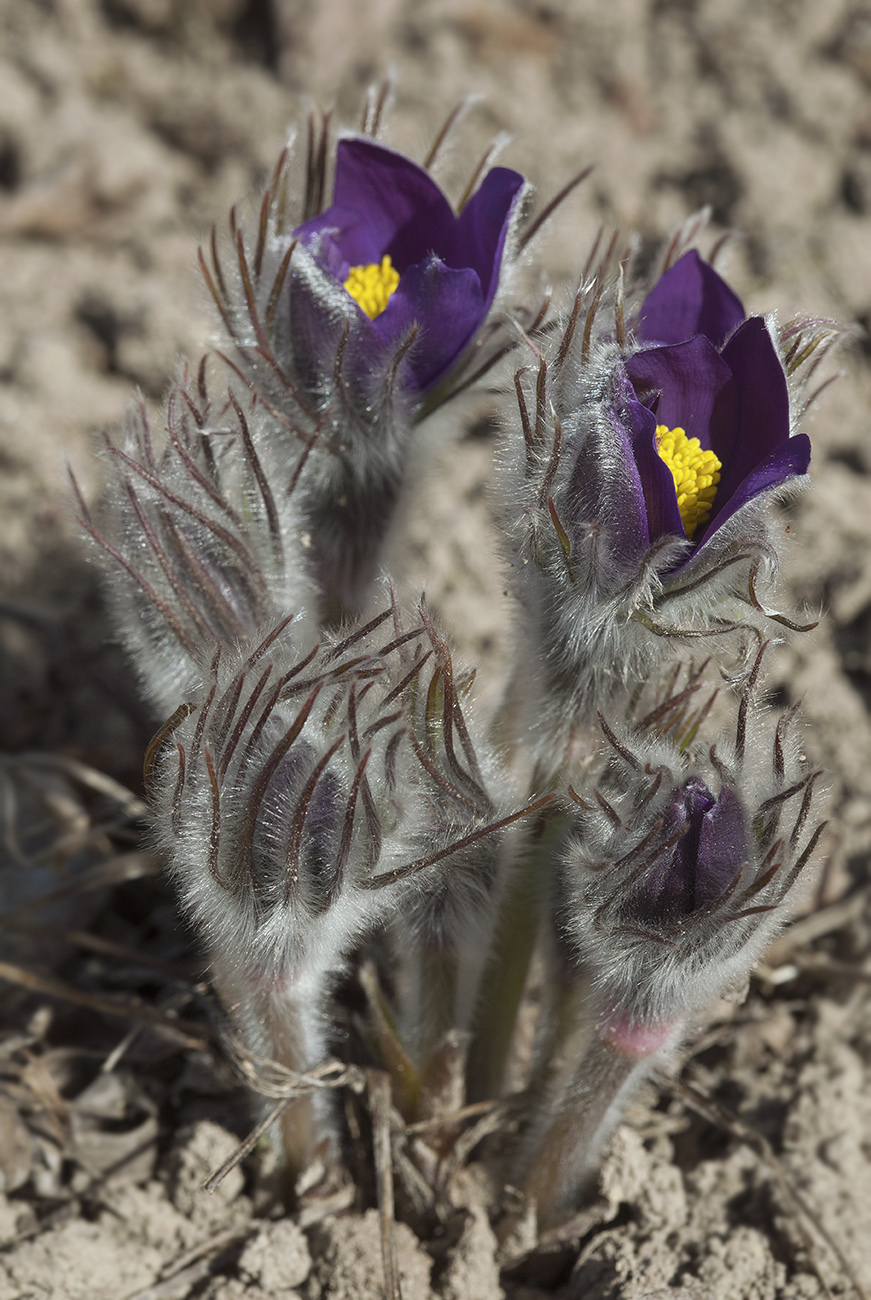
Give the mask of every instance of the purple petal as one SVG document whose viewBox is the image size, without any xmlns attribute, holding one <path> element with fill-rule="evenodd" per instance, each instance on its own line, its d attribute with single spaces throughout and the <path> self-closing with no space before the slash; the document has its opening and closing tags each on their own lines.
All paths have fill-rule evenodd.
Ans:
<svg viewBox="0 0 871 1300">
<path fill-rule="evenodd" d="M 322 213 L 308 220 L 294 230 L 294 237 L 307 246 L 312 246 L 320 262 L 329 273 L 340 281 L 344 281 L 351 265 L 364 265 L 381 260 L 382 253 L 378 251 L 378 238 L 383 232 L 370 227 L 361 215 L 353 210 L 341 208 L 333 204 Z"/>
<path fill-rule="evenodd" d="M 411 266 L 403 275 L 385 310 L 371 322 L 374 332 L 386 341 L 403 338 L 416 322 L 420 333 L 409 356 L 409 368 L 416 387 L 421 391 L 429 389 L 441 379 L 471 339 L 483 320 L 487 310 L 478 274 L 470 268 L 455 269 L 430 256 L 423 263 Z"/>
<path fill-rule="evenodd" d="M 676 793 L 664 817 L 663 834 L 670 837 L 684 827 L 684 833 L 673 849 L 657 861 L 643 878 L 634 900 L 635 914 L 648 925 L 687 916 L 700 909 L 708 907 L 721 897 L 744 862 L 747 842 L 743 811 L 735 793 L 725 786 L 717 799 L 701 779 L 691 778 Z"/>
<path fill-rule="evenodd" d="M 524 184 L 523 176 L 506 168 L 493 168 L 485 177 L 481 185 L 462 211 L 456 223 L 455 242 L 452 259 L 447 259 L 452 266 L 471 266 L 478 273 L 487 308 L 489 307 L 498 286 L 498 275 L 511 216 Z"/>
<path fill-rule="evenodd" d="M 737 400 L 736 416 L 729 426 L 720 428 L 712 445 L 723 465 L 717 497 L 725 503 L 751 471 L 789 438 L 789 398 L 785 374 L 763 319 L 755 316 L 746 321 L 736 332 L 723 350 L 722 359 L 732 372 Z"/>
<path fill-rule="evenodd" d="M 747 850 L 747 841 L 743 810 L 736 794 L 728 787 L 724 787 L 715 805 L 703 814 L 698 837 L 694 890 L 693 910 L 710 906 L 719 899 L 731 883 L 744 861 Z"/>
<path fill-rule="evenodd" d="M 645 349 L 628 358 L 626 369 L 638 398 L 655 413 L 657 422 L 671 429 L 679 427 L 684 429 L 688 437 L 698 437 L 703 449 L 713 449 L 724 460 L 716 443 L 734 427 L 736 416 L 736 402 L 730 370 L 707 339 L 701 335 L 679 344 Z"/>
<path fill-rule="evenodd" d="M 715 804 L 714 797 L 702 781 L 692 778 L 675 793 L 663 817 L 663 835 L 669 839 L 684 830 L 677 843 L 654 863 L 644 876 L 635 900 L 636 913 L 647 923 L 655 924 L 689 914 L 694 907 L 699 839 L 704 816 Z"/>
<path fill-rule="evenodd" d="M 811 446 L 807 435 L 799 434 L 790 438 L 754 469 L 728 498 L 723 496 L 723 505 L 710 520 L 698 542 L 699 547 L 737 511 L 758 495 L 778 487 L 790 479 L 806 473 L 810 462 Z M 714 502 L 716 506 L 721 496 L 718 487 L 718 495 Z"/>
<path fill-rule="evenodd" d="M 295 234 L 304 241 L 325 230 L 337 231 L 333 237 L 348 265 L 370 264 L 389 254 L 400 273 L 409 265 L 421 261 L 430 253 L 444 255 L 452 252 L 455 217 L 445 197 L 429 173 L 403 155 L 366 140 L 350 139 L 339 141 L 336 152 L 336 170 L 333 203 L 325 212 L 300 226 Z"/>
<path fill-rule="evenodd" d="M 673 266 L 665 272 L 645 299 L 640 310 L 637 331 L 639 340 L 673 345 L 699 335 L 704 336 L 718 349 L 732 331 L 745 319 L 746 313 L 740 300 L 709 263 L 703 261 L 695 250 L 690 250 Z"/>
<path fill-rule="evenodd" d="M 615 579 L 622 582 L 624 574 L 637 569 L 639 559 L 649 547 L 650 542 L 645 495 L 633 452 L 633 442 L 644 437 L 652 416 L 636 402 L 627 402 L 625 410 L 612 409 L 609 416 L 610 430 L 591 429 L 584 440 L 572 470 L 568 486 L 565 525 L 571 539 L 573 552 L 588 547 L 591 531 L 595 530 L 602 543 L 601 550 L 616 567 Z"/>
<path fill-rule="evenodd" d="M 686 536 L 678 505 L 674 479 L 671 471 L 657 451 L 655 438 L 656 418 L 650 410 L 638 402 L 631 401 L 627 403 L 632 451 L 641 481 L 645 500 L 650 541 L 654 542 L 664 535 Z"/>
</svg>

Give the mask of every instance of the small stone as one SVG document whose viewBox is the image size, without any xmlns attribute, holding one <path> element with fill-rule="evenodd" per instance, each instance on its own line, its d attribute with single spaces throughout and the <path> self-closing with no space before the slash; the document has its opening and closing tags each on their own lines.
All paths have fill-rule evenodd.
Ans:
<svg viewBox="0 0 871 1300">
<path fill-rule="evenodd" d="M 245 1280 L 259 1285 L 265 1293 L 280 1293 L 284 1290 L 299 1286 L 308 1276 L 312 1262 L 307 1240 L 301 1229 L 290 1220 L 281 1220 L 276 1222 L 265 1224 L 254 1238 L 245 1246 L 239 1261 L 239 1270 Z"/>
</svg>

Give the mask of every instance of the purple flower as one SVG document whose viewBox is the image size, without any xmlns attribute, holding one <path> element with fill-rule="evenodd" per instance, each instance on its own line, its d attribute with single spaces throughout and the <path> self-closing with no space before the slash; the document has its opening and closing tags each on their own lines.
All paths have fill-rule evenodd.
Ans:
<svg viewBox="0 0 871 1300">
<path fill-rule="evenodd" d="M 700 334 L 705 336 L 716 348 L 720 348 L 736 327 L 746 319 L 746 313 L 740 300 L 709 263 L 703 261 L 695 250 L 690 250 L 662 275 L 641 306 L 636 329 L 637 338 L 644 343 L 676 344 Z"/>
<path fill-rule="evenodd" d="M 702 780 L 694 777 L 687 780 L 675 793 L 663 818 L 662 836 L 666 846 L 662 854 L 646 872 L 632 899 L 631 911 L 639 920 L 648 926 L 673 923 L 713 906 L 724 894 L 744 864 L 748 845 L 743 813 L 739 799 L 731 789 L 725 786 L 716 798 Z"/>
<path fill-rule="evenodd" d="M 640 307 L 638 333 L 643 346 L 627 359 L 611 419 L 629 471 L 623 483 L 623 512 L 632 511 L 633 550 L 669 535 L 687 536 L 698 550 L 742 507 L 762 494 L 807 471 L 811 447 L 806 435 L 790 436 L 789 396 L 784 370 L 762 317 L 745 318 L 742 304 L 712 268 L 691 251 L 663 276 Z"/>
<path fill-rule="evenodd" d="M 298 228 L 294 235 L 311 249 L 320 265 L 346 288 L 359 305 L 361 322 L 380 356 L 384 344 L 399 344 L 417 323 L 420 337 L 409 357 L 408 368 L 413 386 L 421 392 L 431 388 L 445 376 L 482 324 L 495 296 L 510 221 L 525 181 L 518 173 L 504 168 L 492 168 L 458 217 L 428 172 L 400 154 L 364 139 L 345 139 L 338 143 L 333 201 L 330 207 Z"/>
</svg>

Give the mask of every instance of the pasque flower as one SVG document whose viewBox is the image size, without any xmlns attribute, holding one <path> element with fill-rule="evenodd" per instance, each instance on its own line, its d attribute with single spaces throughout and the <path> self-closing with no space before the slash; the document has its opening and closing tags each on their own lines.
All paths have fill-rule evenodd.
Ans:
<svg viewBox="0 0 871 1300">
<path fill-rule="evenodd" d="M 626 329 L 622 293 L 603 270 L 598 280 L 581 288 L 561 339 L 540 364 L 534 394 L 520 371 L 516 378 L 523 438 L 516 439 L 507 473 L 514 476 L 505 528 L 511 540 L 518 595 L 524 605 L 522 654 L 518 658 L 531 733 L 540 738 L 537 762 L 547 772 L 587 742 L 580 738 L 621 683 L 649 676 L 674 649 L 673 637 L 707 637 L 713 650 L 724 637 L 723 653 L 745 657 L 752 642 L 735 634 L 768 624 L 758 593 L 773 577 L 779 557 L 769 521 L 773 499 L 806 475 L 811 449 L 807 436 L 795 433 L 785 368 L 764 318 L 746 316 L 741 302 L 711 266 L 690 251 L 660 278 L 635 313 L 634 338 Z M 616 331 L 603 313 L 609 293 L 616 299 Z M 537 677 L 529 673 L 530 656 L 541 666 Z M 580 312 L 586 300 L 587 316 L 582 329 Z"/>
<path fill-rule="evenodd" d="M 323 1088 L 369 1082 L 381 1220 L 391 1216 L 385 1073 L 413 1141 L 394 1153 L 408 1203 L 438 1209 L 464 1103 L 493 1099 L 507 1080 L 525 1080 L 509 1109 L 521 1119 L 513 1183 L 535 1199 L 541 1227 L 571 1212 L 633 1087 L 668 1057 L 715 997 L 740 985 L 787 913 L 820 841 L 818 781 L 790 730 L 793 709 L 777 720 L 759 695 L 769 619 L 796 626 L 764 606 L 779 560 L 769 503 L 808 470 L 809 441 L 792 433 L 803 388 L 786 380 L 836 336 L 827 322 L 801 320 L 771 331 L 695 252 L 679 258 L 648 292 L 626 299 L 627 254 L 614 274 L 615 240 L 596 268 L 593 250 L 558 338 L 548 311 L 507 310 L 506 285 L 519 255 L 580 176 L 520 232 L 525 183 L 516 172 L 478 164 L 457 211 L 428 172 L 460 109 L 452 112 L 422 167 L 376 142 L 389 87 L 369 95 L 360 135 L 333 142 L 328 117 L 309 112 L 302 158 L 285 147 L 248 227 L 231 210 L 228 239 L 201 253 L 201 268 L 221 317 L 222 345 L 170 389 L 161 431 L 139 405 L 106 455 L 109 485 L 98 516 L 79 493 L 82 523 L 106 559 L 119 629 L 152 704 L 166 717 L 144 756 L 153 835 L 208 957 L 216 991 L 240 1033 L 239 1062 L 279 1104 L 264 1122 L 282 1142 L 289 1181 L 322 1206 L 343 1193 L 341 1118 Z M 409 620 L 385 567 L 409 542 L 400 529 L 415 508 L 414 437 L 424 417 L 478 380 L 518 343 L 518 437 L 499 441 L 504 463 L 495 491 L 519 607 L 512 638 L 513 675 L 486 726 L 474 713 L 474 672 L 460 669 L 422 599 Z M 532 1055 L 521 1013 L 536 970 L 546 971 Z M 390 596 L 376 614 L 372 586 L 380 571 Z M 339 1042 L 348 1072 L 323 1061 Z M 696 221 L 671 246 L 688 247 Z"/>
<path fill-rule="evenodd" d="M 717 273 L 692 250 L 667 271 L 641 305 L 638 334 L 642 347 L 627 359 L 625 369 L 630 388 L 622 390 L 631 495 L 650 543 L 667 534 L 686 535 L 698 549 L 741 508 L 756 497 L 807 471 L 811 449 L 807 435 L 790 436 L 789 397 L 785 373 L 763 318 L 746 318 L 739 300 Z"/>
<path fill-rule="evenodd" d="M 575 440 L 578 448 L 560 510 L 576 552 L 592 526 L 602 538 L 619 582 L 626 581 L 651 547 L 671 537 L 694 544 L 673 552 L 665 572 L 683 567 L 746 505 L 807 472 L 811 447 L 806 434 L 791 435 L 790 404 L 785 371 L 763 318 L 746 318 L 739 300 L 714 270 L 691 250 L 662 276 L 640 307 L 637 334 L 638 347 L 622 358 L 606 360 L 596 396 L 583 420 L 595 425 Z"/>
<path fill-rule="evenodd" d="M 518 173 L 502 167 L 491 169 L 458 217 L 428 172 L 401 154 L 366 139 L 346 139 L 338 142 L 332 206 L 296 229 L 295 236 L 314 251 L 317 259 L 357 302 L 374 350 L 403 339 L 416 324 L 419 335 L 407 361 L 411 382 L 418 391 L 425 391 L 442 379 L 483 323 L 498 287 L 500 267 L 511 218 L 525 181 Z"/>
<path fill-rule="evenodd" d="M 358 611 L 377 572 L 405 475 L 413 432 L 422 417 L 451 396 L 475 347 L 476 373 L 486 369 L 501 354 L 492 309 L 512 250 L 525 182 L 517 172 L 495 167 L 486 174 L 458 216 L 426 169 L 368 137 L 346 138 L 333 145 L 324 118 L 318 131 L 311 120 L 303 186 L 290 148 L 283 152 L 262 202 L 258 228 L 248 236 L 231 213 L 232 250 L 223 259 L 213 243 L 211 265 L 203 254 L 202 268 L 230 338 L 229 363 L 255 395 L 261 417 L 251 435 L 281 449 L 294 482 L 306 540 L 308 570 L 321 589 L 321 610 L 329 620 Z M 331 161 L 335 160 L 332 202 L 325 200 Z"/>
</svg>

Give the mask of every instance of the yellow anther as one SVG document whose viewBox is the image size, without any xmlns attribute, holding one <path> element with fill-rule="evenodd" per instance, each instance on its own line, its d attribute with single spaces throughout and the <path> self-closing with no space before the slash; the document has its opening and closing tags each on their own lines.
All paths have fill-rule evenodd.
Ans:
<svg viewBox="0 0 871 1300">
<path fill-rule="evenodd" d="M 373 319 L 384 311 L 392 294 L 398 286 L 400 277 L 398 272 L 394 269 L 389 255 L 384 255 L 380 264 L 376 263 L 351 267 L 343 286 L 368 316 Z"/>
<path fill-rule="evenodd" d="M 688 438 L 683 428 L 670 429 L 663 424 L 656 427 L 656 442 L 658 453 L 671 471 L 675 485 L 678 506 L 687 536 L 691 539 L 701 524 L 706 523 L 710 515 L 720 479 L 722 464 L 713 451 L 702 449 L 698 438 Z"/>
</svg>

